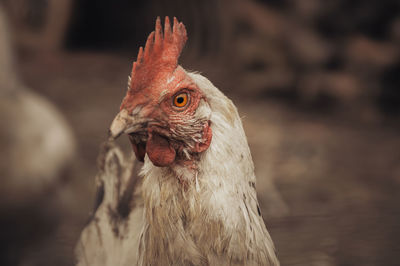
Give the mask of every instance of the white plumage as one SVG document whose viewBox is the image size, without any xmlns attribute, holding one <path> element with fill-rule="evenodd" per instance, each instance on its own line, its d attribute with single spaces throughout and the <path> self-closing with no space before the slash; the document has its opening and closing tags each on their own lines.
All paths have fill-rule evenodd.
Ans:
<svg viewBox="0 0 400 266">
<path fill-rule="evenodd" d="M 190 171 L 181 166 L 157 167 L 146 157 L 138 178 L 133 173 L 133 157 L 126 159 L 118 147 L 113 144 L 107 144 L 97 178 L 100 194 L 99 205 L 90 222 L 84 230 L 77 247 L 78 265 L 249 265 L 279 265 L 271 238 L 264 224 L 256 196 L 254 168 L 250 152 L 240 118 L 235 105 L 208 80 L 199 74 L 187 73 L 206 97 L 206 101 L 201 101 L 195 115 L 198 119 L 209 119 L 213 135 L 211 144 L 207 150 L 200 154 L 196 171 Z M 179 180 L 186 180 L 187 183 L 184 190 Z"/>
</svg>

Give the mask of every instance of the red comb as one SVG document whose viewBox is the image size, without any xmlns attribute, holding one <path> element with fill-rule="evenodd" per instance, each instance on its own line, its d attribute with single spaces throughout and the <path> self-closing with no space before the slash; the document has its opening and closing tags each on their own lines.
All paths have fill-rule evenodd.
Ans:
<svg viewBox="0 0 400 266">
<path fill-rule="evenodd" d="M 178 65 L 178 59 L 187 39 L 186 27 L 174 17 L 173 27 L 171 31 L 170 21 L 168 17 L 165 18 L 164 33 L 162 32 L 162 28 L 160 18 L 157 16 L 155 31 L 151 32 L 147 40 L 144 51 L 142 47 L 140 47 L 136 62 L 133 63 L 133 67 L 128 89 L 131 91 L 136 91 L 148 86 L 159 73 L 173 72 Z"/>
</svg>

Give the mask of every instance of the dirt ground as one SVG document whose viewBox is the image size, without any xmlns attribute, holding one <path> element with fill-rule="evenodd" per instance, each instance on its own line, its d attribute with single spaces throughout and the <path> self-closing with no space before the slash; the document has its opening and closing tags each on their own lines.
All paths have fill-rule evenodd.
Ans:
<svg viewBox="0 0 400 266">
<path fill-rule="evenodd" d="M 241 94 L 228 94 L 237 106 L 242 117 L 254 159 L 258 181 L 258 191 L 264 217 L 275 244 L 282 265 L 398 265 L 397 258 L 400 251 L 400 212 L 397 207 L 400 200 L 400 143 L 398 123 L 377 119 L 358 119 L 357 115 L 342 113 L 321 113 L 300 108 L 268 98 L 245 97 Z M 78 156 L 68 175 L 63 196 L 65 208 L 60 227 L 41 243 L 34 243 L 28 250 L 28 258 L 40 265 L 70 265 L 73 246 L 91 210 L 94 199 L 94 177 L 96 173 L 96 159 L 101 143 L 105 140 L 108 127 L 117 112 L 126 87 L 126 80 L 133 60 L 121 55 L 86 53 L 76 53 L 45 55 L 34 58 L 21 59 L 18 66 L 25 84 L 53 101 L 66 116 L 73 128 L 78 142 Z M 224 84 L 224 80 L 211 80 L 218 84 Z"/>
</svg>

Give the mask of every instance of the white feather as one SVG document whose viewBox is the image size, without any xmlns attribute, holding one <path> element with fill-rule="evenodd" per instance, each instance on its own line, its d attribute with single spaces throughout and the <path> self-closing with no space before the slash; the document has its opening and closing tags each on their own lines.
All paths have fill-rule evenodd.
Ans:
<svg viewBox="0 0 400 266">
<path fill-rule="evenodd" d="M 96 213 L 94 221 L 83 232 L 78 250 L 79 254 L 79 265 L 221 265 L 279 265 L 271 238 L 260 215 L 255 188 L 254 167 L 241 120 L 234 104 L 205 78 L 198 74 L 188 73 L 206 97 L 206 101 L 201 102 L 193 119 L 186 122 L 192 126 L 193 136 L 186 136 L 186 141 L 196 143 L 203 137 L 198 133 L 205 121 L 211 121 L 212 140 L 208 149 L 200 155 L 194 168 L 178 164 L 168 167 L 155 167 L 146 155 L 140 175 L 143 177 L 141 191 L 143 201 L 133 210 L 128 219 L 110 223 L 110 210 L 116 209 L 121 189 L 118 184 L 124 184 L 126 179 L 119 177 L 121 182 L 113 180 L 112 176 L 131 176 L 130 166 L 125 163 L 120 152 L 112 152 L 121 163 L 123 171 L 109 169 L 113 164 L 106 164 L 104 173 L 98 177 L 106 183 L 105 199 Z M 190 128 L 185 124 L 183 128 L 177 128 L 172 133 L 173 137 L 182 137 Z M 190 159 L 189 150 L 184 151 Z M 115 234 L 115 226 L 120 234 Z M 118 199 L 109 201 L 110 197 Z M 113 158 L 110 154 L 107 158 Z"/>
</svg>

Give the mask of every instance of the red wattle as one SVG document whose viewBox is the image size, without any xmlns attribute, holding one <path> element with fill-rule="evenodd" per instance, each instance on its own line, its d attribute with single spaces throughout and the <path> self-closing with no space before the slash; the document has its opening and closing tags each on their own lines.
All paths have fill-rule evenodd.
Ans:
<svg viewBox="0 0 400 266">
<path fill-rule="evenodd" d="M 149 136 L 146 147 L 146 151 L 149 158 L 155 166 L 163 167 L 167 166 L 171 164 L 175 161 L 176 153 L 175 149 L 171 146 L 167 139 L 155 133 L 149 133 Z"/>
</svg>

